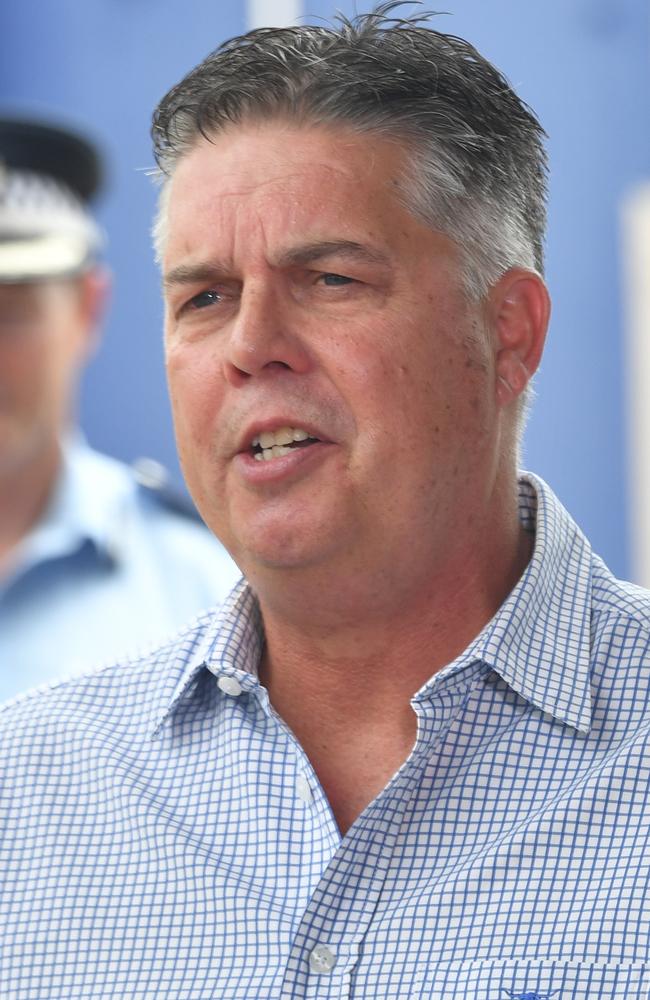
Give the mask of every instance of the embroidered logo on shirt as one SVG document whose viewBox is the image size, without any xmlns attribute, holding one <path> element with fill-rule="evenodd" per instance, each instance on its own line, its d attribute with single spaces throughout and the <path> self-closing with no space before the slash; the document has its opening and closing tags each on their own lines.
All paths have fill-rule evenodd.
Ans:
<svg viewBox="0 0 650 1000">
<path fill-rule="evenodd" d="M 552 992 L 543 993 L 532 991 L 527 991 L 519 993 L 505 989 L 504 991 L 511 1000 L 548 1000 L 560 993 L 559 989 Z"/>
</svg>

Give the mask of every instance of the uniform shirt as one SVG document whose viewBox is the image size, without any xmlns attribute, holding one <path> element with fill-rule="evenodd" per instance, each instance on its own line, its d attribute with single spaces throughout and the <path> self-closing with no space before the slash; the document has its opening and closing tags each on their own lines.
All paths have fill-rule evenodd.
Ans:
<svg viewBox="0 0 650 1000">
<path fill-rule="evenodd" d="M 198 613 L 222 601 L 240 574 L 225 551 L 199 520 L 170 507 L 163 493 L 139 486 L 132 469 L 92 450 L 79 439 L 66 443 L 61 473 L 51 502 L 42 519 L 16 550 L 10 575 L 0 582 L 0 701 L 37 683 L 114 659 L 132 647 L 161 642 Z"/>
<path fill-rule="evenodd" d="M 502 608 L 463 654 L 429 680 L 411 699 L 418 721 L 417 742 L 408 759 L 342 838 L 310 762 L 272 707 L 256 676 L 263 639 L 258 603 L 244 582 L 239 585 L 216 617 L 208 617 L 150 656 L 23 698 L 0 713 L 2 788 L 0 835 L 0 977 L 2 996 L 14 1000 L 67 1000 L 87 997 L 182 1000 L 418 1000 L 525 998 L 628 1000 L 648 996 L 650 825 L 649 601 L 646 592 L 614 579 L 547 487 L 531 476 L 521 481 L 521 518 L 537 537 L 532 561 Z"/>
</svg>

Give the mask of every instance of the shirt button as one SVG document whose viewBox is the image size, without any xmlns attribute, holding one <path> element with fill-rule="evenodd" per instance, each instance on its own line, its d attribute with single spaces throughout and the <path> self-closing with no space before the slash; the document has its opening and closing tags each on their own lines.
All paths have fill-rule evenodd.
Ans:
<svg viewBox="0 0 650 1000">
<path fill-rule="evenodd" d="M 330 974 L 336 963 L 336 953 L 328 945 L 319 944 L 314 947 L 309 957 L 309 963 L 312 971 L 319 974 Z"/>
<path fill-rule="evenodd" d="M 235 697 L 239 696 L 243 690 L 241 685 L 236 678 L 229 676 L 223 676 L 218 679 L 218 686 L 220 690 L 229 695 Z"/>
<path fill-rule="evenodd" d="M 296 780 L 296 792 L 298 796 L 304 803 L 308 805 L 312 803 L 313 797 L 309 783 L 306 777 L 301 773 Z"/>
</svg>

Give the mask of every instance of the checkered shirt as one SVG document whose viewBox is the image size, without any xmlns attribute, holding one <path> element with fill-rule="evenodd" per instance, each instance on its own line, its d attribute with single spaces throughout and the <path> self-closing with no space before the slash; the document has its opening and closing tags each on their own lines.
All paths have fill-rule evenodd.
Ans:
<svg viewBox="0 0 650 1000">
<path fill-rule="evenodd" d="M 613 578 L 551 492 L 539 479 L 528 475 L 521 480 L 520 514 L 525 527 L 536 532 L 535 555 L 521 580 L 492 620 L 462 655 L 430 679 L 411 699 L 418 722 L 417 741 L 408 759 L 343 838 L 305 752 L 274 711 L 256 673 L 263 640 L 258 604 L 245 583 L 239 584 L 219 613 L 201 619 L 154 654 L 20 697 L 0 711 L 0 997 L 4 1000 L 64 1000 L 105 998 L 187 1000 L 402 1000 L 646 998 L 650 987 L 649 940 L 649 594 Z"/>
</svg>

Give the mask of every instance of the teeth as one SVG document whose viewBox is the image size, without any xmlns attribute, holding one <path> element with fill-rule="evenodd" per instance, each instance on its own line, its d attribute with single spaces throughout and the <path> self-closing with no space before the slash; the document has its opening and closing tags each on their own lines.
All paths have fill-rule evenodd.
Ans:
<svg viewBox="0 0 650 1000">
<path fill-rule="evenodd" d="M 289 446 L 295 442 L 303 442 L 311 437 L 305 429 L 285 426 L 273 431 L 263 431 L 251 441 L 251 446 L 254 450 L 257 446 L 263 450 L 253 452 L 253 456 L 256 461 L 267 461 L 288 454 L 293 450 Z"/>
<path fill-rule="evenodd" d="M 290 453 L 292 449 L 285 446 L 274 445 L 270 448 L 264 449 L 260 452 L 254 454 L 255 460 L 262 461 L 267 461 Z"/>
<path fill-rule="evenodd" d="M 292 443 L 293 439 L 293 428 L 285 427 L 276 431 L 274 435 L 275 439 L 273 443 L 276 446 L 283 446 Z"/>
<path fill-rule="evenodd" d="M 309 438 L 309 434 L 302 428 L 294 428 L 286 426 L 273 431 L 266 431 L 255 437 L 251 443 L 252 447 L 260 446 L 264 450 L 285 446 L 298 441 L 303 441 Z"/>
<path fill-rule="evenodd" d="M 275 436 L 275 432 L 262 432 L 259 437 L 259 442 L 260 446 L 264 449 L 270 448 L 276 443 Z"/>
</svg>

